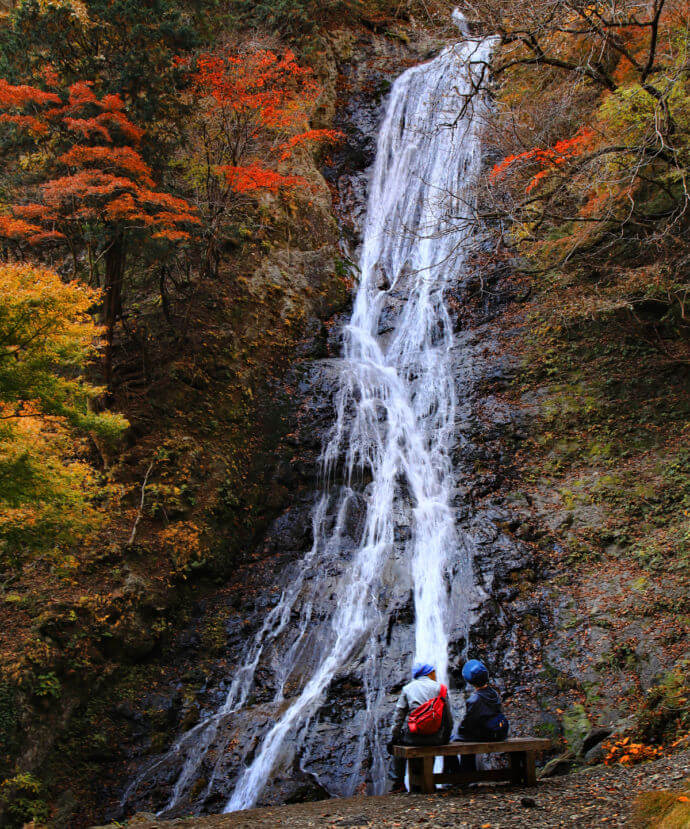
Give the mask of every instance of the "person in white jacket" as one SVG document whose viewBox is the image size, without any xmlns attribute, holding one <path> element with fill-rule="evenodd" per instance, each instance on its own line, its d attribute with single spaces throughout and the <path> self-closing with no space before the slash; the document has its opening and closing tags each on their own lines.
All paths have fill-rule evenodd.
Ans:
<svg viewBox="0 0 690 829">
<path fill-rule="evenodd" d="M 453 728 L 452 716 L 448 696 L 443 707 L 443 716 L 440 730 L 431 734 L 412 734 L 408 727 L 409 714 L 424 703 L 441 695 L 442 687 L 436 676 L 435 667 L 430 663 L 415 662 L 412 669 L 412 680 L 403 687 L 395 709 L 388 748 L 391 755 L 393 745 L 441 745 L 448 742 Z M 392 783 L 392 791 L 405 791 L 404 782 L 406 759 L 393 757 L 389 776 Z"/>
</svg>

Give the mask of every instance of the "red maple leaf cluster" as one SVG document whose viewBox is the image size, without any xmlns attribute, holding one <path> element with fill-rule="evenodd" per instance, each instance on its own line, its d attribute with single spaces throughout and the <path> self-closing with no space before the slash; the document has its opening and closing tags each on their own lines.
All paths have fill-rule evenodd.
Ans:
<svg viewBox="0 0 690 829">
<path fill-rule="evenodd" d="M 150 167 L 144 160 L 139 150 L 144 132 L 127 118 L 123 100 L 116 94 L 95 95 L 91 83 L 83 81 L 72 84 L 63 94 L 26 85 L 13 85 L 0 78 L 0 121 L 26 132 L 38 143 L 44 141 L 44 146 L 65 148 L 55 154 L 46 177 L 39 187 L 39 200 L 29 203 L 9 204 L 0 219 L 0 236 L 35 245 L 64 241 L 78 233 L 85 223 L 115 224 L 131 229 L 145 229 L 151 231 L 153 237 L 177 241 L 190 238 L 189 228 L 200 223 L 195 209 L 187 201 L 157 190 Z M 44 73 L 47 84 L 55 87 L 58 82 L 55 72 Z"/>
<path fill-rule="evenodd" d="M 308 115 L 322 93 L 311 69 L 298 64 L 293 53 L 288 50 L 281 56 L 265 49 L 242 55 L 227 51 L 199 56 L 190 72 L 192 85 L 208 122 L 214 125 L 217 143 L 221 145 L 218 155 L 229 162 L 216 164 L 215 172 L 224 178 L 230 189 L 238 193 L 275 192 L 309 186 L 304 177 L 281 172 L 278 167 L 290 160 L 299 147 L 337 141 L 342 136 L 334 130 L 308 128 Z M 191 65 L 187 59 L 178 58 L 178 64 Z"/>
<path fill-rule="evenodd" d="M 593 130 L 586 128 L 582 128 L 572 138 L 559 141 L 552 147 L 544 149 L 534 148 L 518 154 L 510 155 L 493 167 L 489 175 L 492 181 L 505 174 L 507 170 L 518 161 L 536 160 L 541 167 L 531 179 L 526 188 L 528 193 L 557 166 L 581 154 L 584 149 L 591 143 L 594 136 Z"/>
</svg>

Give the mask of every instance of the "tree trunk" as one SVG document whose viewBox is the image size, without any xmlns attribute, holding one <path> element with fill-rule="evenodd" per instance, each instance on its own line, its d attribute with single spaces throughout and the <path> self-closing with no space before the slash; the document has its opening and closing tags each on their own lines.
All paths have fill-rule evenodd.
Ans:
<svg viewBox="0 0 690 829">
<path fill-rule="evenodd" d="M 117 231 L 106 254 L 105 263 L 105 289 L 103 318 L 106 331 L 106 344 L 104 366 L 104 376 L 106 387 L 110 393 L 112 383 L 113 341 L 116 321 L 122 316 L 122 284 L 125 262 L 125 253 L 124 232 Z"/>
</svg>

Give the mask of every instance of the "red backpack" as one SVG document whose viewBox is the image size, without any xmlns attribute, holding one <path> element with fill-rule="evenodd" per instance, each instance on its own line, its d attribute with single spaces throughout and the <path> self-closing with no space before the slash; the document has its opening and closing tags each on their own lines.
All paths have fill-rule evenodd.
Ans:
<svg viewBox="0 0 690 829">
<path fill-rule="evenodd" d="M 429 735 L 441 730 L 444 706 L 446 703 L 447 687 L 442 684 L 439 696 L 431 699 L 414 709 L 408 716 L 408 728 L 411 734 Z"/>
</svg>

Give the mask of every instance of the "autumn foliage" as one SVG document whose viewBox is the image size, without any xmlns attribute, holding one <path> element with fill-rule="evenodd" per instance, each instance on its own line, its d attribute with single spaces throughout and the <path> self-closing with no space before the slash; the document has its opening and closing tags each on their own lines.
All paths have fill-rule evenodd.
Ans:
<svg viewBox="0 0 690 829">
<path fill-rule="evenodd" d="M 546 5 L 520 0 L 508 7 L 497 0 L 482 0 L 474 6 L 483 30 L 499 33 L 490 68 L 498 92 L 493 127 L 487 134 L 501 160 L 486 176 L 486 215 L 491 221 L 500 216 L 527 270 L 535 274 L 562 274 L 564 283 L 573 287 L 572 296 L 558 301 L 555 316 L 567 325 L 584 317 L 613 321 L 649 344 L 670 365 L 688 365 L 690 328 L 687 236 L 690 198 L 686 173 L 690 157 L 690 76 L 686 54 L 690 35 L 690 4 L 685 0 L 656 0 L 643 4 L 632 0 L 596 4 L 573 2 Z"/>
<path fill-rule="evenodd" d="M 559 141 L 547 149 L 535 148 L 508 156 L 493 167 L 490 173 L 490 179 L 494 181 L 519 162 L 535 161 L 537 170 L 525 188 L 528 193 L 557 166 L 562 165 L 580 155 L 587 146 L 591 144 L 595 132 L 589 128 L 581 128 L 572 138 Z"/>
<path fill-rule="evenodd" d="M 654 759 L 661 755 L 663 750 L 661 746 L 653 746 L 633 741 L 628 737 L 624 737 L 609 744 L 604 760 L 607 765 L 618 763 L 625 765 L 630 765 L 649 760 Z"/>
<path fill-rule="evenodd" d="M 340 135 L 334 130 L 308 128 L 308 116 L 322 92 L 311 69 L 298 64 L 293 53 L 287 50 L 282 57 L 268 50 L 259 50 L 245 56 L 227 50 L 220 53 L 200 55 L 191 73 L 191 80 L 195 93 L 199 98 L 216 159 L 215 173 L 223 177 L 232 191 L 239 193 L 256 193 L 263 190 L 272 192 L 306 186 L 308 182 L 301 176 L 286 174 L 281 169 L 301 147 L 336 141 Z"/>
<path fill-rule="evenodd" d="M 8 204 L 6 215 L 0 217 L 0 232 L 6 238 L 34 245 L 63 242 L 73 247 L 83 239 L 87 225 L 121 225 L 129 230 L 140 229 L 150 232 L 153 237 L 176 241 L 190 238 L 189 228 L 200 223 L 193 209 L 186 201 L 156 189 L 151 170 L 142 157 L 139 147 L 144 133 L 126 115 L 122 99 L 116 94 L 97 96 L 88 82 L 73 83 L 63 95 L 25 85 L 14 86 L 0 79 L 0 106 L 3 110 L 0 120 L 26 132 L 41 147 L 60 147 L 42 171 L 46 178 L 39 186 L 36 201 Z"/>
<path fill-rule="evenodd" d="M 69 554 L 70 546 L 88 535 L 101 521 L 90 500 L 99 482 L 82 443 L 91 435 L 107 441 L 116 438 L 127 424 L 116 414 L 93 412 L 90 402 L 102 391 L 84 380 L 84 366 L 96 356 L 102 332 L 93 322 L 90 311 L 99 298 L 99 292 L 75 282 L 66 285 L 54 271 L 26 264 L 7 264 L 0 266 L 0 468 L 0 564 L 19 564 L 27 552 L 47 548 L 62 559 Z"/>
</svg>

